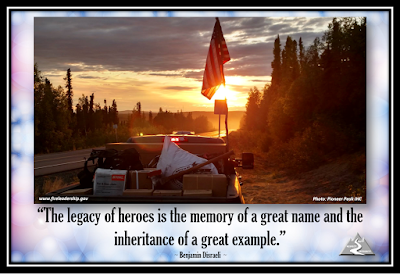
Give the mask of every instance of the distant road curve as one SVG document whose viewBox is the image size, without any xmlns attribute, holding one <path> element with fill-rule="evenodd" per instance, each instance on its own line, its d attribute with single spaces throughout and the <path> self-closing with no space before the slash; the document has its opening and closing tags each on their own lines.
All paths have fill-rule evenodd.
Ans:
<svg viewBox="0 0 400 275">
<path fill-rule="evenodd" d="M 214 131 L 210 132 L 198 133 L 197 135 L 203 136 L 214 137 L 218 137 L 218 131 Z M 226 131 L 221 129 L 220 133 L 220 137 L 225 137 L 226 135 Z M 233 130 L 229 130 L 229 134 L 230 133 L 234 131 L 236 131 L 236 129 L 231 129 Z"/>
</svg>

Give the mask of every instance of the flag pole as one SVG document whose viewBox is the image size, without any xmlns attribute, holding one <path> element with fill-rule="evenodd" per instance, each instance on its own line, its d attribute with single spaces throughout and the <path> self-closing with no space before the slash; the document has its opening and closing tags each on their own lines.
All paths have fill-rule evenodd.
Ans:
<svg viewBox="0 0 400 275">
<path fill-rule="evenodd" d="M 220 126 L 221 122 L 220 124 L 221 114 L 219 114 L 219 126 L 218 130 L 219 128 L 218 133 L 218 137 L 220 137 Z"/>
<path fill-rule="evenodd" d="M 225 40 L 223 36 L 221 25 L 218 17 L 215 17 L 216 21 L 214 27 L 209 49 L 206 61 L 206 64 L 203 76 L 203 83 L 201 91 L 201 94 L 210 100 L 222 83 L 225 88 L 225 80 L 223 68 L 223 65 L 230 60 L 230 56 Z M 228 112 L 227 100 L 225 95 L 225 101 L 226 107 L 225 112 L 226 146 L 228 153 L 229 149 Z M 220 119 L 219 121 L 219 136 L 220 134 Z M 214 110 L 214 113 L 216 114 L 219 112 Z M 215 100 L 215 107 L 217 103 Z"/>
<path fill-rule="evenodd" d="M 226 95 L 225 96 L 226 107 L 225 122 L 226 139 L 226 152 L 230 151 L 229 150 L 229 140 L 228 133 L 229 135 L 228 128 L 228 107 Z M 217 17 L 215 18 L 218 23 L 219 24 L 220 24 L 219 22 L 219 18 Z M 225 79 L 223 82 L 224 87 L 225 89 Z"/>
<path fill-rule="evenodd" d="M 228 135 L 229 137 L 228 126 L 228 112 L 229 112 L 228 108 L 227 99 L 225 95 L 226 109 L 225 122 L 226 138 L 226 150 L 228 153 L 229 149 L 229 139 Z M 224 85 L 225 87 L 225 82 Z"/>
</svg>

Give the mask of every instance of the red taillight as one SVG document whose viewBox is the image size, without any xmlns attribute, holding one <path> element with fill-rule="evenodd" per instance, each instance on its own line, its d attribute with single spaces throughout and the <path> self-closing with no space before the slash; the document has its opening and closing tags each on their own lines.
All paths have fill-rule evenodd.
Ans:
<svg viewBox="0 0 400 275">
<path fill-rule="evenodd" d="M 178 137 L 174 136 L 175 137 L 167 137 L 170 138 L 170 141 L 175 142 L 188 142 L 188 139 L 185 137 L 180 137 L 182 136 Z M 163 137 L 162 142 L 164 142 L 165 138 L 164 139 Z"/>
<path fill-rule="evenodd" d="M 189 140 L 185 137 L 171 137 L 170 141 L 171 140 L 173 142 L 186 142 Z"/>
</svg>

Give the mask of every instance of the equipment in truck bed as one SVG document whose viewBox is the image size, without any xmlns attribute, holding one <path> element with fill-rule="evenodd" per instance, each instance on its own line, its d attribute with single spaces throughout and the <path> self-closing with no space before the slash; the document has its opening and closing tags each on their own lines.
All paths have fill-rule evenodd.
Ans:
<svg viewBox="0 0 400 275">
<path fill-rule="evenodd" d="M 46 196 L 52 198 L 51 203 L 60 203 L 72 202 L 78 198 L 85 197 L 80 203 L 84 202 L 93 203 L 244 203 L 239 178 L 234 168 L 234 161 L 228 158 L 234 151 L 226 152 L 226 145 L 223 139 L 188 135 L 155 135 L 129 138 L 127 143 L 110 143 L 106 145 L 106 150 L 126 151 L 137 151 L 144 168 L 149 170 L 127 170 L 126 176 L 110 174 L 110 184 L 123 178 L 125 189 L 115 194 L 111 193 L 106 195 L 94 195 L 93 190 L 86 186 L 72 185 L 47 194 Z M 218 174 L 203 174 L 199 175 L 183 173 L 162 178 L 158 185 L 153 183 L 152 189 L 141 181 L 151 182 L 150 175 L 154 175 L 149 165 L 157 165 L 157 159 L 161 154 L 163 147 L 164 141 L 176 143 L 180 148 L 204 159 L 203 164 L 214 163 L 218 169 Z M 184 183 L 181 190 L 165 190 L 164 182 L 177 178 Z M 187 172 L 195 173 L 201 165 L 189 162 Z"/>
</svg>

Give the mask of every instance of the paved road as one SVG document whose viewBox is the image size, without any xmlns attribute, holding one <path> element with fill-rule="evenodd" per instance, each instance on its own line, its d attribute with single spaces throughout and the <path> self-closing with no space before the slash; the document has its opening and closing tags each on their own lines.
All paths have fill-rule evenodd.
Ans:
<svg viewBox="0 0 400 275">
<path fill-rule="evenodd" d="M 212 137 L 218 137 L 218 130 L 216 131 L 201 133 L 200 133 L 197 135 Z M 224 130 L 221 129 L 220 133 L 220 137 L 224 137 L 226 136 L 226 132 L 225 128 Z M 229 130 L 228 128 L 229 133 L 233 132 L 231 131 L 236 131 L 236 129 Z"/>
<path fill-rule="evenodd" d="M 53 153 L 41 155 L 34 155 L 34 175 L 37 176 L 45 175 L 54 173 L 76 169 L 83 168 L 84 162 L 85 161 L 84 157 L 88 158 L 92 149 L 82 149 L 84 150 L 69 151 L 67 152 Z M 99 147 L 95 149 L 104 149 L 104 147 Z"/>
<path fill-rule="evenodd" d="M 53 153 L 41 155 L 34 155 L 34 175 L 39 176 L 61 172 L 76 169 L 83 168 L 85 157 L 88 158 L 92 149 L 87 149 L 72 151 L 57 153 Z M 218 137 L 218 131 L 213 131 L 211 132 L 201 133 L 198 135 L 213 137 Z M 221 130 L 220 136 L 225 138 L 225 130 Z M 94 149 L 104 149 L 104 147 L 98 147 Z M 235 130 L 229 130 L 230 132 Z"/>
</svg>

